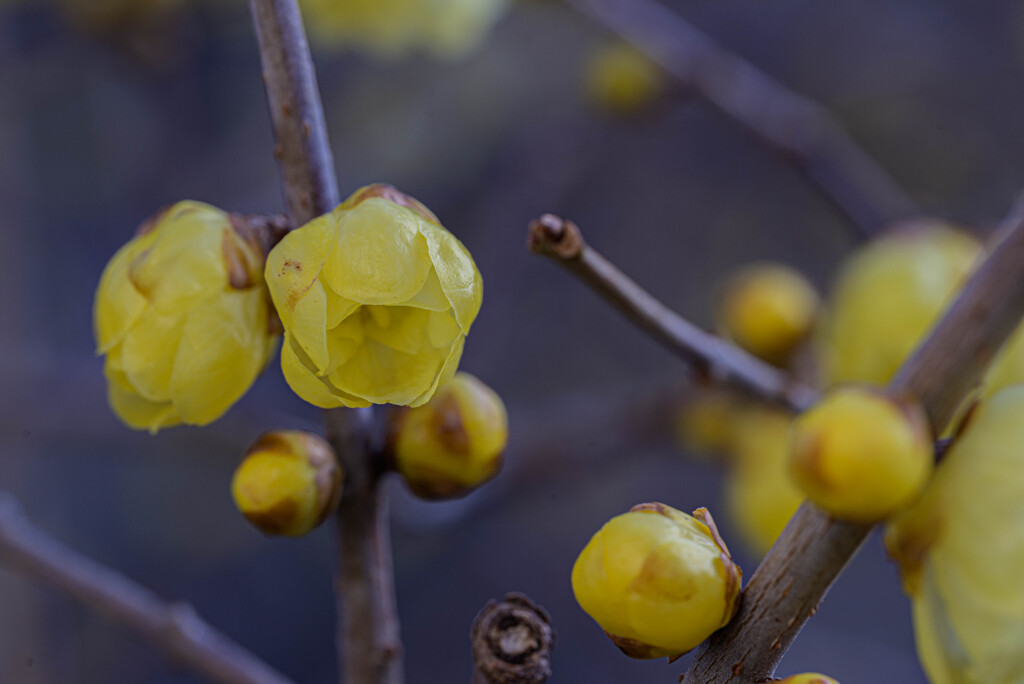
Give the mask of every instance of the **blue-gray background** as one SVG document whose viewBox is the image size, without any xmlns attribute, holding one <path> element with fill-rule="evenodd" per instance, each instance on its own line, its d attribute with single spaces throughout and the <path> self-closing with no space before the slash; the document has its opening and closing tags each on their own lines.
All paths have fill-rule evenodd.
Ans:
<svg viewBox="0 0 1024 684">
<path fill-rule="evenodd" d="M 679 94 L 646 115 L 626 121 L 601 116 L 581 98 L 581 68 L 604 32 L 555 1 L 521 1 L 481 51 L 454 65 L 414 59 L 383 63 L 327 52 L 316 55 L 343 195 L 366 182 L 387 180 L 423 200 L 470 248 L 486 280 L 486 301 L 467 345 L 463 366 L 499 390 L 510 407 L 512 463 L 497 481 L 463 502 L 427 505 L 413 500 L 393 482 L 394 555 L 409 683 L 469 681 L 468 624 L 483 602 L 511 590 L 525 591 L 549 609 L 558 631 L 554 682 L 673 682 L 684 664 L 629 661 L 613 648 L 572 599 L 568 573 L 577 552 L 604 521 L 640 501 L 659 500 L 684 509 L 718 504 L 721 473 L 678 452 L 667 434 L 640 425 L 623 439 L 650 388 L 685 374 L 678 361 L 626 323 L 581 285 L 523 248 L 527 220 L 549 210 L 577 219 L 592 242 L 672 306 L 706 326 L 715 278 L 738 264 L 767 257 L 796 264 L 821 286 L 854 241 L 846 223 L 797 173 L 699 100 Z M 264 540 L 234 512 L 227 490 L 233 466 L 245 445 L 265 428 L 319 425 L 319 413 L 290 394 L 275 364 L 226 418 L 206 429 L 173 429 L 154 438 L 122 428 L 106 407 L 100 361 L 92 355 L 91 300 L 103 263 L 143 219 L 160 206 L 188 197 L 245 212 L 280 210 L 282 204 L 253 39 L 242 7 L 194 10 L 169 29 L 171 38 L 137 48 L 72 29 L 47 3 L 7 3 L 0 12 L 0 488 L 12 490 L 42 528 L 171 599 L 190 601 L 211 621 L 302 684 L 335 681 L 331 579 L 333 541 L 327 529 L 298 540 Z M 927 0 L 674 0 L 680 13 L 790 86 L 826 104 L 928 210 L 973 225 L 991 225 L 1024 182 L 1024 4 L 1009 1 Z M 0 683 L 199 682 L 166 664 L 150 647 L 94 613 L 0 565 Z M 845 682 L 924 682 L 913 652 L 909 609 L 877 538 L 871 539 L 783 662 L 782 673 L 822 670 Z"/>
</svg>

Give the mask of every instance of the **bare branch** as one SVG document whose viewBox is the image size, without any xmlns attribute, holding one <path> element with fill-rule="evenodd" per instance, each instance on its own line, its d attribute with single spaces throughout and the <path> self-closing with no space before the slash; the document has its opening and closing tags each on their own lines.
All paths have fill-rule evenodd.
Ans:
<svg viewBox="0 0 1024 684">
<path fill-rule="evenodd" d="M 804 503 L 751 578 L 743 594 L 740 610 L 731 623 L 710 638 L 697 654 L 683 684 L 722 684 L 733 682 L 752 684 L 769 680 L 782 656 L 834 581 L 865 540 L 872 527 L 833 520 L 814 506 Z M 922 402 L 938 434 L 952 418 L 955 410 L 1024 315 L 1024 214 L 1018 206 L 1006 221 L 989 256 L 974 273 L 952 307 L 905 364 L 887 389 L 894 395 L 913 395 Z"/>
<path fill-rule="evenodd" d="M 546 611 L 524 594 L 508 593 L 502 601 L 489 601 L 476 617 L 471 628 L 471 640 L 475 669 L 472 682 L 476 684 L 540 684 L 548 680 L 552 674 L 550 660 L 555 637 L 550 618 Z"/>
<path fill-rule="evenodd" d="M 288 679 L 203 621 L 191 606 L 182 603 L 166 604 L 150 591 L 117 572 L 93 561 L 47 535 L 28 519 L 16 499 L 8 493 L 0 493 L 0 554 L 32 578 L 41 580 L 141 634 L 170 658 L 189 667 L 212 681 L 224 684 L 290 684 Z"/>
<path fill-rule="evenodd" d="M 767 401 L 801 412 L 817 399 L 817 392 L 786 374 L 713 335 L 703 331 L 673 312 L 586 244 L 578 227 L 573 223 L 548 214 L 530 223 L 528 246 L 532 251 L 551 257 L 598 292 L 635 323 L 670 350 L 714 379 L 727 383 Z"/>
<path fill-rule="evenodd" d="M 300 226 L 337 205 L 339 201 L 337 184 L 316 77 L 299 9 L 295 0 L 249 0 L 260 50 L 264 81 L 272 120 L 275 142 L 274 153 L 280 164 L 286 200 L 293 221 Z"/>
<path fill-rule="evenodd" d="M 337 516 L 340 558 L 336 587 L 338 595 L 338 646 L 342 680 L 348 684 L 402 684 L 401 650 L 385 500 L 381 491 L 380 453 L 371 442 L 372 409 L 327 411 L 328 438 L 343 464 L 346 481 Z M 275 152 L 281 166 L 287 202 L 296 226 L 332 209 L 340 201 L 314 69 L 296 0 L 249 0 L 259 42 L 276 143 Z"/>
<path fill-rule="evenodd" d="M 644 52 L 684 85 L 697 91 L 719 110 L 745 128 L 764 144 L 795 164 L 821 192 L 868 237 L 894 220 L 920 214 L 921 210 L 891 176 L 855 142 L 822 106 L 791 91 L 721 45 L 655 0 L 565 0 L 568 4 L 610 28 Z"/>
</svg>

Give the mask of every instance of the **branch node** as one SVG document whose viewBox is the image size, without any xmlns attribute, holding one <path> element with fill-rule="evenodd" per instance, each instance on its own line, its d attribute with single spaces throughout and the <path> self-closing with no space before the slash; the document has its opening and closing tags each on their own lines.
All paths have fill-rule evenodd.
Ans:
<svg viewBox="0 0 1024 684">
<path fill-rule="evenodd" d="M 501 602 L 490 600 L 474 620 L 471 632 L 471 640 L 474 660 L 479 674 L 492 684 L 539 684 L 551 677 L 550 654 L 553 647 L 555 636 L 548 613 L 524 594 L 508 593 Z"/>
</svg>

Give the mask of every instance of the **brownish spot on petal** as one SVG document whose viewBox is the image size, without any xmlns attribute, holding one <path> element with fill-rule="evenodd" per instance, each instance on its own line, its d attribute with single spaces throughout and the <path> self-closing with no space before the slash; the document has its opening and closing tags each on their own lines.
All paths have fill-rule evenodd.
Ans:
<svg viewBox="0 0 1024 684">
<path fill-rule="evenodd" d="M 657 502 L 649 502 L 636 505 L 631 508 L 629 512 L 652 512 L 662 515 L 671 519 L 672 517 L 671 513 L 669 513 L 669 507 L 664 504 Z"/>
<path fill-rule="evenodd" d="M 377 183 L 365 187 L 359 190 L 345 201 L 341 206 L 345 209 L 350 209 L 354 208 L 367 199 L 376 198 L 382 198 L 409 209 L 423 218 L 437 225 L 441 225 L 439 220 L 434 213 L 416 199 L 402 192 L 390 184 Z"/>
<path fill-rule="evenodd" d="M 647 660 L 665 657 L 664 650 L 636 640 L 615 635 L 605 631 L 605 635 L 627 656 L 636 659 L 642 659 Z M 677 657 L 685 654 L 685 651 L 674 655 Z"/>
<path fill-rule="evenodd" d="M 458 401 L 452 392 L 446 392 L 437 399 L 433 407 L 433 413 L 432 428 L 439 441 L 449 453 L 463 460 L 470 455 L 470 438 L 464 426 Z"/>
<path fill-rule="evenodd" d="M 294 501 L 290 499 L 284 499 L 270 507 L 259 511 L 244 511 L 245 517 L 252 522 L 255 527 L 267 534 L 276 535 L 284 534 L 293 523 L 297 514 L 297 507 Z"/>
</svg>

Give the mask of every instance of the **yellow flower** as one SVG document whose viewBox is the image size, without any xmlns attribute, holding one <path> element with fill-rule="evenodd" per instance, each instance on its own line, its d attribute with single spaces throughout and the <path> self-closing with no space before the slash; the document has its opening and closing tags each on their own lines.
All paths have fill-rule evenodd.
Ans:
<svg viewBox="0 0 1024 684">
<path fill-rule="evenodd" d="M 726 478 L 724 496 L 730 518 L 749 547 L 762 555 L 772 546 L 804 499 L 804 495 L 797 485 L 790 471 L 789 463 L 793 417 L 786 412 L 755 405 L 738 410 L 734 417 L 729 449 L 732 456 L 732 463 Z"/>
<path fill-rule="evenodd" d="M 819 298 L 814 288 L 804 276 L 792 268 L 777 263 L 763 263 L 746 266 L 730 276 L 725 283 L 718 299 L 717 318 L 724 334 L 745 350 L 772 363 L 782 364 L 813 329 L 819 306 Z"/>
<path fill-rule="evenodd" d="M 342 473 L 334 452 L 326 441 L 314 434 L 298 431 L 278 431 L 264 434 L 249 449 L 234 475 L 231 488 L 233 498 L 238 509 L 256 528 L 269 535 L 299 536 L 307 533 L 320 524 L 337 505 L 341 493 Z"/>
<path fill-rule="evenodd" d="M 911 598 L 918 654 L 932 684 L 1018 684 L 1024 680 L 1024 584 L 1020 579 L 1024 564 L 1024 386 L 1016 386 L 1005 389 L 979 404 L 937 469 L 923 496 L 913 507 L 897 516 L 887 530 L 886 544 L 901 568 L 905 589 Z"/>
<path fill-rule="evenodd" d="M 702 391 L 699 395 L 688 398 L 673 414 L 673 428 L 678 445 L 689 456 L 704 457 L 720 454 L 726 450 L 730 442 L 734 415 L 739 409 L 740 402 L 732 391 L 722 389 Z"/>
<path fill-rule="evenodd" d="M 285 330 L 281 361 L 285 379 L 299 396 L 318 407 L 360 407 L 385 403 L 418 406 L 429 400 L 439 386 L 453 376 L 461 356 L 464 340 L 482 302 L 482 280 L 467 250 L 425 207 L 389 186 L 376 184 L 360 189 L 335 210 L 288 234 L 271 252 L 266 263 L 266 281 Z"/>
<path fill-rule="evenodd" d="M 572 570 L 572 586 L 577 601 L 627 656 L 644 659 L 678 656 L 692 649 L 731 620 L 738 607 L 741 571 L 733 562 L 706 509 L 699 509 L 691 516 L 659 503 L 637 505 L 628 513 L 613 518 L 596 533 L 580 554 Z"/>
<path fill-rule="evenodd" d="M 425 51 L 444 58 L 458 57 L 477 47 L 506 9 L 508 0 L 300 0 L 312 38 L 320 44 L 348 46 L 381 57 L 397 57 L 410 52 Z"/>
<path fill-rule="evenodd" d="M 115 254 L 102 273 L 94 304 L 94 323 L 98 354 L 104 354 L 109 401 L 116 414 L 130 427 L 156 430 L 181 423 L 205 425 L 218 418 L 248 390 L 272 353 L 277 338 L 271 331 L 272 312 L 260 274 L 263 254 L 259 244 L 238 234 L 228 213 L 202 203 L 186 201 L 177 204 L 145 223 L 138 234 Z"/>
<path fill-rule="evenodd" d="M 925 486 L 933 468 L 933 437 L 922 408 L 917 404 L 896 401 L 877 390 L 865 387 L 847 386 L 830 392 L 814 407 L 797 418 L 794 425 L 791 467 L 794 479 L 810 500 L 833 516 L 863 522 L 877 522 L 912 502 Z"/>
<path fill-rule="evenodd" d="M 588 96 L 598 106 L 623 114 L 633 112 L 651 103 L 665 89 L 665 77 L 662 69 L 643 53 L 624 41 L 612 41 L 601 46 L 588 60 L 585 83 Z"/>
<path fill-rule="evenodd" d="M 929 221 L 914 225 L 876 240 L 850 257 L 841 272 L 835 286 L 821 340 L 824 371 L 829 384 L 852 381 L 884 385 L 916 346 L 948 304 L 979 254 L 980 246 L 971 236 L 940 223 Z"/>
<path fill-rule="evenodd" d="M 493 477 L 501 467 L 508 435 L 507 414 L 501 398 L 489 387 L 470 374 L 459 372 L 439 389 L 429 402 L 419 407 L 404 409 L 394 415 L 392 449 L 396 468 L 416 495 L 430 499 L 450 498 L 464 495 Z"/>
</svg>

